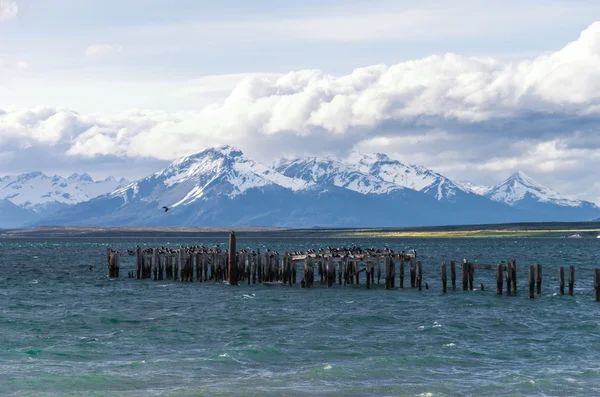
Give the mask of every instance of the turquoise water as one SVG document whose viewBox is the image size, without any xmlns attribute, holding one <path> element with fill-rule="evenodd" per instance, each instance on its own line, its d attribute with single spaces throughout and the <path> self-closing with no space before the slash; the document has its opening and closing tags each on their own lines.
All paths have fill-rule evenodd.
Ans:
<svg viewBox="0 0 600 397">
<path fill-rule="evenodd" d="M 423 264 L 423 281 L 429 283 L 429 290 L 385 290 L 382 283 L 367 291 L 363 285 L 327 288 L 318 284 L 311 290 L 274 284 L 231 287 L 225 284 L 127 279 L 127 271 L 134 269 L 133 258 L 122 259 L 120 280 L 106 278 L 106 247 L 124 249 L 139 246 L 224 245 L 226 240 L 151 238 L 4 240 L 0 244 L 0 396 L 80 396 L 457 396 L 600 396 L 600 304 L 593 301 L 593 268 L 600 264 L 600 239 L 418 239 L 282 240 L 238 239 L 238 247 L 285 250 L 350 245 L 416 249 Z M 520 267 L 541 262 L 544 276 L 542 294 L 532 301 L 527 298 L 525 272 L 519 273 L 519 296 L 496 296 L 495 271 L 475 270 L 475 291 L 452 291 L 442 296 L 439 269 L 441 261 L 468 259 L 486 264 L 513 258 Z M 576 269 L 575 296 L 558 296 L 558 267 L 573 264 Z"/>
</svg>

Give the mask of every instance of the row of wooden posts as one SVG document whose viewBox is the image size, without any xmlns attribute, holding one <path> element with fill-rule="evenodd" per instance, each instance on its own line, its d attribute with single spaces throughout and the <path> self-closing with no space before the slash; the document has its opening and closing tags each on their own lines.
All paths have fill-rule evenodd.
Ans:
<svg viewBox="0 0 600 397">
<path fill-rule="evenodd" d="M 394 252 L 388 249 L 332 248 L 280 254 L 276 251 L 267 250 L 261 255 L 260 250 L 252 251 L 245 249 L 237 251 L 235 233 L 231 232 L 228 250 L 221 250 L 218 245 L 215 249 L 200 246 L 184 247 L 177 249 L 164 248 L 136 249 L 123 252 L 107 249 L 108 276 L 112 278 L 119 277 L 120 256 L 136 256 L 136 271 L 127 273 L 130 278 L 159 280 L 165 279 L 178 279 L 182 281 L 228 281 L 230 285 L 236 285 L 241 281 L 256 283 L 281 281 L 285 284 L 293 285 L 297 282 L 296 263 L 304 262 L 304 273 L 300 283 L 303 288 L 309 288 L 314 285 L 315 265 L 322 284 L 326 283 L 330 287 L 337 281 L 339 285 L 360 284 L 360 273 L 365 272 L 367 289 L 374 283 L 376 266 L 377 268 L 377 283 L 381 283 L 381 265 L 383 264 L 386 289 L 396 288 L 396 261 L 399 261 L 399 287 L 404 288 L 404 263 L 409 262 L 410 287 L 421 291 L 423 286 L 422 263 L 416 260 L 416 252 Z M 517 294 L 517 270 L 516 260 L 512 259 L 505 263 L 496 264 L 496 290 L 499 295 L 504 295 L 504 281 L 506 281 L 506 295 Z M 475 269 L 493 270 L 494 265 L 471 263 L 465 258 L 461 264 L 462 282 L 462 290 L 473 290 Z M 538 264 L 528 266 L 528 277 L 529 297 L 533 299 L 536 292 L 541 295 L 542 273 L 542 266 Z M 595 300 L 600 302 L 600 268 L 595 268 L 594 273 Z M 568 294 L 573 295 L 574 291 L 575 271 L 574 266 L 570 266 L 568 276 Z M 565 267 L 559 267 L 559 295 L 565 295 Z M 447 266 L 445 261 L 441 266 L 442 292 L 447 293 Z M 454 261 L 450 261 L 450 279 L 452 290 L 456 289 L 456 266 Z"/>
</svg>

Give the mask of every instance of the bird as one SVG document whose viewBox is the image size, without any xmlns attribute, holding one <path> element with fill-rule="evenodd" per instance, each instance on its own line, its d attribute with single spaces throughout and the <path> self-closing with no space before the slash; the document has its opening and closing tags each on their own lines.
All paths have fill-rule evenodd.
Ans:
<svg viewBox="0 0 600 397">
<path fill-rule="evenodd" d="M 165 206 L 161 207 L 164 209 L 164 212 L 168 212 L 169 208 Z"/>
</svg>

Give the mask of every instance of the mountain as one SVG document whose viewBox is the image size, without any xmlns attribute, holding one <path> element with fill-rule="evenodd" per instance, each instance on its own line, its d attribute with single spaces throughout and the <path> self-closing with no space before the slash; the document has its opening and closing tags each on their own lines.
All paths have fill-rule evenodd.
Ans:
<svg viewBox="0 0 600 397">
<path fill-rule="evenodd" d="M 363 194 L 387 194 L 391 192 L 404 189 L 404 187 L 388 182 L 382 180 L 375 176 L 363 173 L 356 167 L 351 164 L 345 164 L 337 160 L 325 158 L 310 157 L 302 159 L 281 159 L 274 164 L 274 169 L 286 176 L 303 180 L 307 182 L 327 186 L 334 186 L 348 189 Z"/>
<path fill-rule="evenodd" d="M 451 220 L 450 211 L 435 199 L 414 190 L 391 186 L 384 192 L 386 183 L 377 182 L 377 195 L 348 187 L 363 186 L 362 182 L 354 180 L 351 171 L 344 182 L 337 182 L 337 177 L 332 177 L 332 184 L 320 179 L 290 177 L 267 166 L 249 159 L 238 149 L 230 146 L 220 146 L 177 160 L 161 171 L 108 194 L 59 212 L 41 222 L 45 224 L 84 225 L 160 225 L 165 226 L 180 225 L 184 226 L 265 225 L 295 227 L 338 227 L 411 225 L 444 223 Z M 331 162 L 330 167 L 342 167 L 337 162 Z M 169 212 L 163 212 L 161 206 L 168 206 Z M 326 174 L 332 171 L 328 168 Z"/>
<path fill-rule="evenodd" d="M 542 221 L 557 221 L 590 220 L 596 218 L 600 213 L 600 208 L 593 203 L 580 200 L 574 200 L 563 197 L 558 193 L 538 183 L 521 171 L 518 171 L 498 185 L 492 188 L 483 195 L 494 201 L 508 204 L 512 207 L 525 211 L 531 214 Z"/>
<path fill-rule="evenodd" d="M 38 212 L 44 211 L 51 207 L 62 207 L 72 205 L 113 191 L 129 182 L 124 179 L 117 181 L 113 176 L 101 181 L 95 181 L 87 174 L 74 174 L 66 178 L 56 175 L 51 177 L 39 172 L 32 172 L 15 176 L 8 176 L 0 179 L 0 199 L 7 199 L 18 206 Z"/>
<path fill-rule="evenodd" d="M 577 221 L 591 219 L 591 212 L 600 216 L 598 208 L 590 203 L 568 200 L 519 174 L 518 183 L 508 181 L 491 189 L 486 195 L 477 194 L 475 188 L 465 183 L 458 183 L 422 166 L 405 164 L 381 154 L 353 154 L 343 161 L 316 157 L 280 160 L 270 167 L 246 157 L 241 150 L 231 146 L 219 146 L 176 160 L 161 171 L 105 194 L 60 210 L 30 225 L 62 225 L 181 226 L 243 226 L 318 227 L 391 227 L 548 221 L 555 219 Z M 527 193 L 517 200 L 504 200 L 523 190 L 527 185 Z M 162 206 L 170 208 L 166 213 Z"/>
<path fill-rule="evenodd" d="M 472 193 L 444 176 L 424 167 L 416 165 L 405 164 L 399 161 L 390 159 L 387 155 L 379 153 L 373 154 L 366 154 L 353 152 L 346 160 L 347 163 L 355 166 L 359 170 L 364 173 L 375 177 L 385 182 L 423 192 L 439 200 L 454 201 L 457 194 L 461 193 L 468 194 Z"/>
<path fill-rule="evenodd" d="M 32 210 L 20 207 L 16 205 L 7 199 L 0 199 L 0 227 L 5 228 L 18 228 L 29 222 L 33 222 L 39 218 L 38 214 Z"/>
<path fill-rule="evenodd" d="M 371 154 L 353 153 L 342 162 L 330 159 L 314 158 L 279 160 L 274 166 L 276 170 L 287 176 L 323 185 L 331 185 L 348 189 L 364 194 L 380 195 L 400 191 L 417 191 L 431 197 L 440 203 L 431 206 L 444 209 L 448 213 L 438 219 L 438 222 L 455 223 L 510 222 L 520 219 L 528 219 L 526 215 L 505 205 L 494 202 L 465 188 L 440 174 L 421 166 L 409 165 L 391 159 L 385 154 Z"/>
<path fill-rule="evenodd" d="M 35 220 L 44 218 L 57 211 L 98 196 L 110 192 L 130 182 L 124 179 L 118 180 L 112 177 L 99 181 L 95 181 L 87 174 L 74 174 L 66 178 L 59 176 L 48 176 L 41 172 L 31 172 L 15 176 L 7 176 L 0 178 L 0 197 L 4 210 L 0 217 L 0 227 L 4 228 L 21 226 Z M 9 221 L 8 207 L 12 210 L 10 217 Z"/>
</svg>

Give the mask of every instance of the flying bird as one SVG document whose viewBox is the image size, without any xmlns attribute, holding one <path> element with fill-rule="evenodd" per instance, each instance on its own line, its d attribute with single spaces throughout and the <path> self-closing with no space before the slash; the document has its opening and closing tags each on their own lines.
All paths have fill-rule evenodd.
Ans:
<svg viewBox="0 0 600 397">
<path fill-rule="evenodd" d="M 164 212 L 168 212 L 169 208 L 165 206 L 161 207 L 164 209 Z"/>
</svg>

